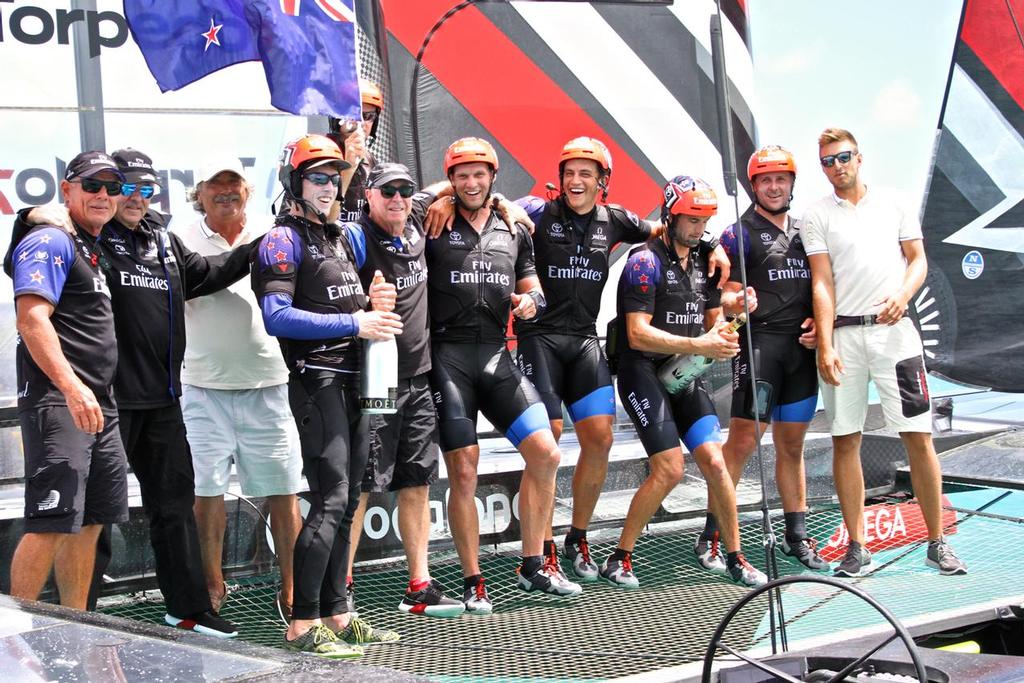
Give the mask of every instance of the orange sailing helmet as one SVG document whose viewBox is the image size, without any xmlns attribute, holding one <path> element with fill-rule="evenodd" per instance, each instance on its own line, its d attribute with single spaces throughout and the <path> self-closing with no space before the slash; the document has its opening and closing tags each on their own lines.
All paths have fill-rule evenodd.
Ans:
<svg viewBox="0 0 1024 683">
<path fill-rule="evenodd" d="M 372 81 L 360 78 L 359 81 L 362 106 L 370 105 L 376 107 L 382 111 L 384 108 L 384 100 L 382 92 L 379 86 Z"/>
<path fill-rule="evenodd" d="M 672 215 L 705 216 L 714 216 L 717 212 L 717 196 L 713 189 L 705 182 L 698 178 L 682 175 L 675 177 L 664 186 L 661 217 L 666 226 L 670 224 Z"/>
<path fill-rule="evenodd" d="M 585 159 L 594 161 L 598 164 L 600 177 L 599 184 L 602 190 L 602 200 L 607 200 L 608 186 L 613 167 L 611 154 L 605 144 L 595 138 L 583 136 L 569 140 L 562 148 L 559 158 L 559 184 L 563 175 L 565 163 L 573 159 Z"/>
<path fill-rule="evenodd" d="M 478 162 L 489 164 L 494 172 L 498 171 L 499 166 L 495 150 L 489 142 L 480 138 L 472 137 L 466 137 L 455 141 L 447 149 L 444 158 L 444 169 L 446 176 L 450 174 L 452 168 L 460 164 Z"/>
<path fill-rule="evenodd" d="M 797 168 L 793 155 L 787 150 L 777 145 L 767 145 L 756 151 L 750 158 L 748 164 L 748 179 L 752 181 L 756 175 L 765 173 L 784 172 L 789 172 L 796 176 Z"/>
<path fill-rule="evenodd" d="M 349 169 L 350 164 L 346 161 L 338 145 L 328 137 L 316 134 L 310 134 L 287 143 L 283 149 L 279 168 L 278 177 L 286 192 L 295 197 L 301 197 L 301 172 L 311 167 L 332 163 L 336 164 L 339 170 Z"/>
</svg>

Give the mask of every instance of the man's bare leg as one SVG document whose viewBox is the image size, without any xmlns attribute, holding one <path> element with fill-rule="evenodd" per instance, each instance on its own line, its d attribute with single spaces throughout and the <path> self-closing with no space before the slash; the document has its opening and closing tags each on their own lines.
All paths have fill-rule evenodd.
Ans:
<svg viewBox="0 0 1024 683">
<path fill-rule="evenodd" d="M 428 548 L 430 529 L 429 488 L 425 486 L 415 486 L 400 489 L 397 494 L 397 503 L 399 508 L 398 523 L 407 560 L 410 580 L 414 581 L 429 578 L 428 557 Z"/>
<path fill-rule="evenodd" d="M 68 607 L 82 610 L 86 609 L 89 591 L 91 587 L 95 562 L 97 540 L 103 528 L 102 524 L 84 525 L 79 533 L 67 535 L 63 542 L 58 545 L 54 558 L 54 573 L 62 605 Z"/>
<path fill-rule="evenodd" d="M 941 471 L 931 434 L 919 432 L 901 432 L 900 436 L 908 453 L 913 491 L 921 509 L 928 531 L 929 540 L 937 540 L 942 537 L 942 486 Z"/>
<path fill-rule="evenodd" d="M 833 477 L 843 519 L 851 541 L 863 544 L 864 538 L 863 513 L 865 492 L 863 475 L 860 457 L 861 432 L 833 437 Z"/>
<path fill-rule="evenodd" d="M 194 512 L 201 548 L 204 574 L 211 603 L 215 608 L 222 603 L 226 592 L 226 587 L 222 570 L 223 560 L 223 546 L 227 522 L 224 496 L 195 496 Z"/>
<path fill-rule="evenodd" d="M 297 498 L 294 494 L 284 495 L 268 496 L 268 500 L 270 515 L 270 524 L 281 576 L 281 597 L 286 606 L 291 606 L 293 595 L 293 553 L 297 537 L 301 529 L 302 521 Z"/>
<path fill-rule="evenodd" d="M 477 470 L 479 462 L 479 445 L 472 445 L 444 453 L 450 488 L 448 503 L 448 518 L 464 577 L 471 577 L 480 574 L 479 557 L 479 519 L 475 495 L 477 483 Z M 520 509 L 523 510 L 522 493 L 520 499 Z"/>
</svg>

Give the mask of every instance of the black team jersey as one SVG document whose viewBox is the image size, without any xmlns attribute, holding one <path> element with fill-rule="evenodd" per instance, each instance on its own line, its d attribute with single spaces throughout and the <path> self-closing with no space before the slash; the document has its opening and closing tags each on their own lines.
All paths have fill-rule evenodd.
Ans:
<svg viewBox="0 0 1024 683">
<path fill-rule="evenodd" d="M 811 275 L 807 258 L 798 229 L 791 219 L 787 219 L 788 231 L 781 230 L 751 207 L 741 216 L 740 227 L 743 231 L 744 257 L 747 273 L 747 285 L 756 290 L 758 305 L 751 315 L 752 330 L 782 333 L 801 334 L 800 326 L 806 318 L 812 317 Z M 740 282 L 739 245 L 736 225 L 731 225 L 722 233 L 721 243 L 729 255 L 732 266 L 730 281 Z"/>
<path fill-rule="evenodd" d="M 603 289 L 608 276 L 610 251 L 617 243 L 639 243 L 650 237 L 650 226 L 631 212 L 617 205 L 597 206 L 587 215 L 579 215 L 567 208 L 561 198 L 545 202 L 534 196 L 516 202 L 524 207 L 536 226 L 533 237 L 537 273 L 547 300 L 547 311 L 536 323 L 516 320 L 515 333 L 522 336 L 551 333 L 584 336 L 596 336 L 596 323 Z"/>
<path fill-rule="evenodd" d="M 674 252 L 670 252 L 663 239 L 657 239 L 631 250 L 621 275 L 617 293 L 617 320 L 620 351 L 623 355 L 641 356 L 659 362 L 671 354 L 635 351 L 629 347 L 626 329 L 626 314 L 638 312 L 652 314 L 651 326 L 680 337 L 697 337 L 705 332 L 705 311 L 720 307 L 720 293 L 717 287 L 717 277 L 709 279 L 707 275 L 707 256 L 692 248 L 684 268 Z"/>
<path fill-rule="evenodd" d="M 514 236 L 502 220 L 491 212 L 480 234 L 457 211 L 452 230 L 443 232 L 436 240 L 429 241 L 426 249 L 428 266 L 429 304 L 433 342 L 472 342 L 499 343 L 503 342 L 511 308 L 511 296 L 519 279 L 536 275 L 532 242 L 527 230 L 517 229 Z"/>
<path fill-rule="evenodd" d="M 79 379 L 93 392 L 105 413 L 116 410 L 112 393 L 112 385 L 118 358 L 109 288 L 99 268 L 99 258 L 88 243 L 77 235 L 72 237 L 61 229 L 50 226 L 38 226 L 31 229 L 11 250 L 15 298 L 28 294 L 40 296 L 55 307 L 50 319 L 59 340 L 62 353 Z M 16 352 L 19 411 L 41 406 L 66 405 L 65 397 L 33 360 L 25 344 L 19 339 Z M 85 230 L 78 227 L 79 236 L 87 234 Z"/>
<path fill-rule="evenodd" d="M 403 323 L 402 334 L 396 336 L 399 361 L 399 379 L 407 379 L 431 370 L 429 317 L 427 299 L 427 264 L 425 252 L 427 241 L 423 227 L 424 216 L 433 196 L 420 192 L 413 199 L 412 213 L 400 237 L 393 236 L 374 224 L 365 208 L 361 213 L 358 225 L 365 238 L 366 260 L 358 271 L 363 288 L 368 291 L 375 271 L 380 270 L 386 281 L 396 285 L 397 293 L 395 312 L 400 315 Z"/>
</svg>

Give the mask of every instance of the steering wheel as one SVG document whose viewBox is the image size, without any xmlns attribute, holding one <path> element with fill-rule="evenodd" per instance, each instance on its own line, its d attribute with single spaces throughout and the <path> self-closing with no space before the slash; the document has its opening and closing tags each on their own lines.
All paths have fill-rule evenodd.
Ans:
<svg viewBox="0 0 1024 683">
<path fill-rule="evenodd" d="M 708 646 L 704 660 L 702 683 L 711 683 L 713 665 L 716 655 L 720 651 L 733 655 L 764 672 L 790 683 L 803 683 L 799 679 L 776 668 L 767 663 L 743 654 L 722 641 L 723 636 L 732 619 L 749 603 L 762 594 L 789 584 L 800 583 L 823 584 L 853 594 L 866 602 L 882 615 L 894 629 L 894 633 L 827 679 L 827 683 L 842 683 L 849 674 L 866 662 L 877 652 L 899 637 L 911 657 L 918 681 L 926 683 L 928 678 L 916 644 L 902 623 L 885 607 L 867 593 L 845 582 L 825 577 L 794 575 L 776 579 L 746 594 L 732 607 L 719 624 Z"/>
</svg>

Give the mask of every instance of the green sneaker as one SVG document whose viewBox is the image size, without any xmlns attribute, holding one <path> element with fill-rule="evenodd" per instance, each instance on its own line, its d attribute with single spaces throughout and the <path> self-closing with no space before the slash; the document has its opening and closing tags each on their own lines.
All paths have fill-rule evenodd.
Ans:
<svg viewBox="0 0 1024 683">
<path fill-rule="evenodd" d="M 307 653 L 330 659 L 346 659 L 358 657 L 363 654 L 363 649 L 359 646 L 340 641 L 331 629 L 322 624 L 317 624 L 294 640 L 284 639 L 284 649 L 292 651 Z"/>
<path fill-rule="evenodd" d="M 346 628 L 335 634 L 342 642 L 355 646 L 382 643 L 398 642 L 401 636 L 393 630 L 374 628 L 370 626 L 368 622 L 358 617 L 353 617 Z"/>
</svg>

